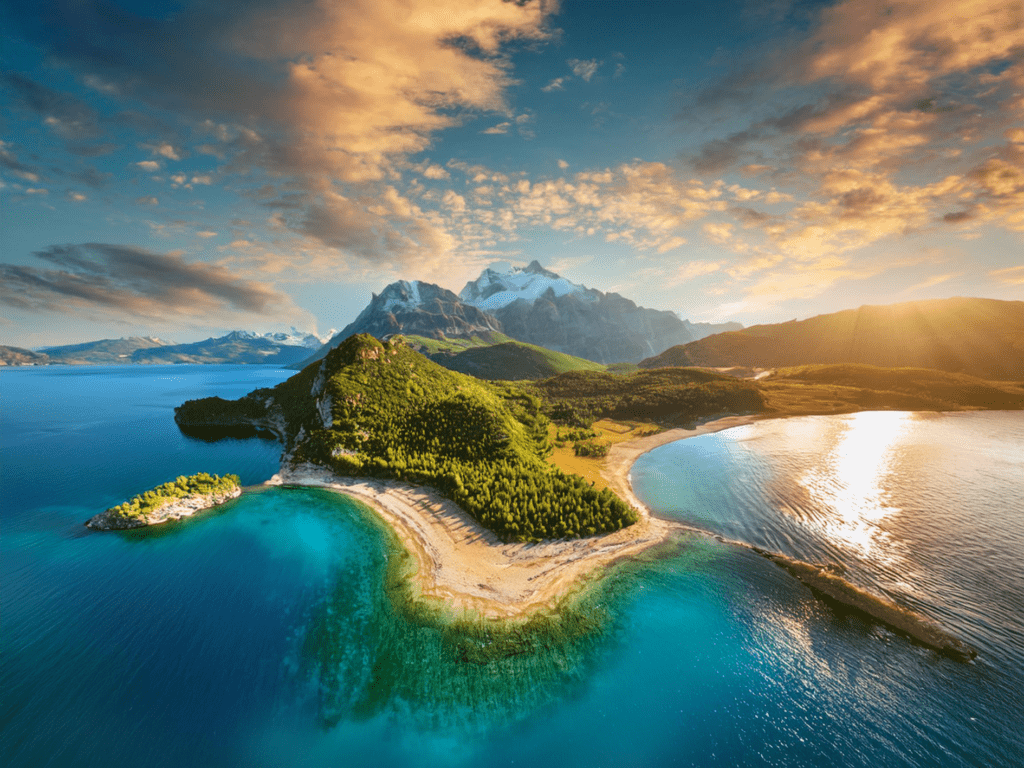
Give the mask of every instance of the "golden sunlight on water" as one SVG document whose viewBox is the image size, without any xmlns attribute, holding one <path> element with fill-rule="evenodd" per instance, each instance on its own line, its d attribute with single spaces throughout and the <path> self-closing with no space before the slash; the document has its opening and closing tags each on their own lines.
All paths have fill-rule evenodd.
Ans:
<svg viewBox="0 0 1024 768">
<path fill-rule="evenodd" d="M 886 529 L 886 520 L 900 514 L 901 508 L 890 506 L 884 480 L 892 473 L 900 439 L 906 431 L 911 414 L 904 412 L 864 412 L 851 415 L 838 424 L 839 431 L 818 464 L 805 473 L 799 480 L 817 511 L 816 520 L 825 535 L 833 542 L 850 550 L 859 557 L 894 566 L 900 558 L 896 546 Z"/>
</svg>

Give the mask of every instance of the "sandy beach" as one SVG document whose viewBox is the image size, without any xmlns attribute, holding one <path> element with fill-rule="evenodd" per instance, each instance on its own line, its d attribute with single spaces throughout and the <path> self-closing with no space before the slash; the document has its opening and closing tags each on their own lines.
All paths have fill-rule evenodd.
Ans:
<svg viewBox="0 0 1024 768">
<path fill-rule="evenodd" d="M 471 610 L 489 617 L 516 617 L 553 604 L 584 576 L 619 559 L 637 554 L 663 541 L 681 526 L 653 516 L 636 498 L 629 483 L 629 470 L 639 455 L 665 443 L 750 423 L 757 417 L 720 418 L 691 430 L 678 429 L 612 446 L 603 469 L 612 488 L 641 514 L 638 523 L 614 533 L 577 540 L 504 544 L 460 508 L 431 489 L 395 481 L 337 476 L 315 465 L 283 470 L 268 481 L 267 485 L 296 485 L 326 488 L 356 498 L 374 510 L 392 527 L 416 561 L 416 583 L 422 597 L 442 601 L 449 609 Z"/>
</svg>

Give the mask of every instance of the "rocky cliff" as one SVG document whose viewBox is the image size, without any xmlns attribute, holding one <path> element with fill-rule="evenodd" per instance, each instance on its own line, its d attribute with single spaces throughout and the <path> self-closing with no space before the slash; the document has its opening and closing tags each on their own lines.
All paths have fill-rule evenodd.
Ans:
<svg viewBox="0 0 1024 768">
<path fill-rule="evenodd" d="M 371 301 L 355 320 L 332 338 L 315 353 L 291 367 L 299 369 L 326 356 L 327 352 L 336 347 L 349 337 L 364 333 L 380 339 L 396 334 L 416 335 L 431 338 L 467 338 L 476 334 L 484 334 L 501 331 L 501 325 L 493 316 L 469 304 L 463 303 L 457 295 L 436 285 L 419 281 L 400 281 L 389 285 L 379 294 L 373 294 Z"/>
</svg>

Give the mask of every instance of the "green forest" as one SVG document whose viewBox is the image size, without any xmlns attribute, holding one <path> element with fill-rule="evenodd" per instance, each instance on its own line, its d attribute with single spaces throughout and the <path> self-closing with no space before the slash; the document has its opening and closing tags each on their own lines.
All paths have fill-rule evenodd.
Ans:
<svg viewBox="0 0 1024 768">
<path fill-rule="evenodd" d="M 397 340 L 382 343 L 366 335 L 349 339 L 324 359 L 322 398 L 330 398 L 332 425 L 328 428 L 307 410 L 305 436 L 294 446 L 293 459 L 326 465 L 343 475 L 367 475 L 427 484 L 441 491 L 483 525 L 508 542 L 589 536 L 618 530 L 637 521 L 636 513 L 609 490 L 595 490 L 584 479 L 564 473 L 543 461 L 548 451 L 547 422 L 538 395 L 512 384 L 492 384 L 444 369 Z M 300 416 L 302 387 L 288 381 L 274 394 L 292 416 Z M 314 385 L 309 369 L 300 375 Z"/>
<path fill-rule="evenodd" d="M 409 347 L 399 336 L 384 342 L 358 334 L 281 384 L 232 402 L 213 397 L 184 403 L 174 415 L 182 429 L 205 428 L 225 431 L 245 425 L 279 431 L 292 461 L 324 465 L 343 475 L 391 478 L 434 486 L 505 541 L 530 541 L 588 536 L 617 530 L 637 521 L 637 513 L 611 492 L 545 462 L 552 449 L 548 435 L 549 422 L 559 425 L 552 436 L 559 446 L 571 442 L 575 455 L 602 458 L 610 447 L 591 427 L 598 418 L 686 427 L 714 415 L 753 413 L 772 415 L 851 412 L 869 407 L 948 410 L 970 407 L 1024 408 L 1024 391 L 1019 386 L 986 382 L 967 376 L 915 369 L 881 369 L 868 366 L 813 366 L 780 370 L 763 381 L 742 380 L 701 368 L 665 368 L 618 373 L 577 369 L 539 381 L 485 381 L 442 367 Z M 123 505 L 126 514 L 139 514 L 165 487 Z"/>
<path fill-rule="evenodd" d="M 765 398 L 756 383 L 697 368 L 666 368 L 640 371 L 625 375 L 587 371 L 572 371 L 541 381 L 521 385 L 544 400 L 546 413 L 555 421 L 571 426 L 588 427 L 594 420 L 605 418 L 683 425 L 702 417 L 719 413 L 760 413 L 766 409 Z"/>
<path fill-rule="evenodd" d="M 176 499 L 229 492 L 240 487 L 240 477 L 231 474 L 223 476 L 213 475 L 203 472 L 186 477 L 181 475 L 173 481 L 165 483 L 134 497 L 128 501 L 107 511 L 124 518 L 135 518 L 142 517 Z"/>
</svg>

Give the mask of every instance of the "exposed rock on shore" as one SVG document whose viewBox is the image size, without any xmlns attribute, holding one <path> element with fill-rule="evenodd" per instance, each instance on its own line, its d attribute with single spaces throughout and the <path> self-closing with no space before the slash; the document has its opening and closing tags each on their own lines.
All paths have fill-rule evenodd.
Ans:
<svg viewBox="0 0 1024 768">
<path fill-rule="evenodd" d="M 200 511 L 216 506 L 241 495 L 241 488 L 237 487 L 229 491 L 203 495 L 197 495 L 176 499 L 170 499 L 163 505 L 145 514 L 130 516 L 123 515 L 115 508 L 109 509 L 93 517 L 84 524 L 92 530 L 126 530 L 154 525 L 191 516 Z"/>
<path fill-rule="evenodd" d="M 824 601 L 878 622 L 904 636 L 944 655 L 960 661 L 969 661 L 977 657 L 977 651 L 922 615 L 862 590 L 826 567 L 818 566 L 755 547 L 750 547 L 753 551 L 780 566 L 807 586 Z"/>
</svg>

